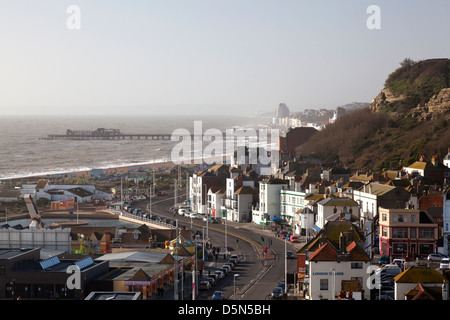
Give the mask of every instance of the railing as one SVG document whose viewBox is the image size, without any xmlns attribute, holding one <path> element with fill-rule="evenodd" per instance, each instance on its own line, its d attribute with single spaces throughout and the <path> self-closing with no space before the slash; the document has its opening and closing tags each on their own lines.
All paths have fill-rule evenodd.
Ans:
<svg viewBox="0 0 450 320">
<path fill-rule="evenodd" d="M 140 221 L 153 224 L 159 225 L 173 229 L 177 228 L 173 225 L 160 220 L 143 217 L 142 215 L 137 215 L 127 212 L 126 211 L 122 212 L 118 210 L 109 209 L 110 212 L 117 215 L 126 217 L 133 220 Z"/>
</svg>

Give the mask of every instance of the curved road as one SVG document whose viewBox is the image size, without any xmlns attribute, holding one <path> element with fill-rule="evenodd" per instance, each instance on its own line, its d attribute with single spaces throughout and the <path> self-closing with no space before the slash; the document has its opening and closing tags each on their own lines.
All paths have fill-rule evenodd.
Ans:
<svg viewBox="0 0 450 320">
<path fill-rule="evenodd" d="M 222 290 L 225 297 L 230 299 L 263 300 L 267 299 L 273 289 L 279 282 L 284 280 L 285 270 L 285 260 L 287 264 L 287 273 L 293 273 L 296 268 L 296 259 L 285 259 L 285 241 L 274 237 L 272 231 L 263 229 L 259 226 L 249 223 L 240 223 L 227 221 L 221 224 L 208 224 L 208 235 L 212 245 L 221 249 L 218 261 L 208 263 L 213 267 L 221 267 L 224 261 L 223 256 L 226 241 L 230 254 L 239 254 L 240 262 L 232 273 L 226 277 L 224 281 L 219 282 L 220 288 L 215 287 L 207 291 L 199 291 L 198 299 L 210 299 L 213 290 Z M 169 195 L 160 197 L 152 197 L 152 213 L 159 216 L 178 219 L 179 227 L 185 226 L 188 230 L 192 227 L 194 231 L 204 228 L 206 232 L 206 223 L 201 219 L 192 219 L 178 215 L 174 216 L 168 209 L 174 205 L 173 193 L 169 193 Z M 136 201 L 134 206 L 146 209 L 150 200 Z M 264 243 L 269 249 L 268 259 L 264 259 L 263 248 L 260 237 L 264 237 Z M 238 293 L 234 298 L 234 279 L 233 274 L 240 274 L 236 279 L 236 286 Z M 295 253 L 296 249 L 291 243 L 286 243 L 286 249 Z M 180 196 L 179 204 L 182 200 L 182 196 Z"/>
</svg>

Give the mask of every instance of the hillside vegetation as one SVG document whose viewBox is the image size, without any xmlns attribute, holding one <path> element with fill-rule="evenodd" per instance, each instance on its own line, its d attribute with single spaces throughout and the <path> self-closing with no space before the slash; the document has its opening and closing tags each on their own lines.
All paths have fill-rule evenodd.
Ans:
<svg viewBox="0 0 450 320">
<path fill-rule="evenodd" d="M 310 140 L 298 150 L 302 153 L 312 154 L 324 161 L 338 161 L 355 168 L 376 170 L 399 169 L 404 165 L 408 165 L 418 160 L 422 154 L 428 160 L 435 154 L 440 160 L 445 156 L 450 145 L 450 115 L 448 95 L 450 67 L 449 59 L 434 59 L 416 62 L 406 58 L 397 70 L 391 73 L 386 80 L 385 87 L 374 100 L 369 107 L 341 117 L 333 124 L 328 125 L 325 129 L 313 135 Z M 439 104 L 434 103 L 432 108 L 427 106 L 431 98 Z M 419 113 L 427 113 L 427 117 L 421 117 Z M 444 91 L 446 95 L 438 95 Z"/>
</svg>

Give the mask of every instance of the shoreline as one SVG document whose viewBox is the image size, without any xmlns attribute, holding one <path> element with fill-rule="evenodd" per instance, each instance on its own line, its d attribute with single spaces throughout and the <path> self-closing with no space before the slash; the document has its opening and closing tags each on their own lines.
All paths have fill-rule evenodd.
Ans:
<svg viewBox="0 0 450 320">
<path fill-rule="evenodd" d="M 171 160 L 165 161 L 163 160 L 159 162 L 140 162 L 124 165 L 112 166 L 104 168 L 93 168 L 88 170 L 84 169 L 76 170 L 77 169 L 72 170 L 50 173 L 36 174 L 25 176 L 20 176 L 5 178 L 1 178 L 0 182 L 9 180 L 10 181 L 26 179 L 45 179 L 52 178 L 56 175 L 61 176 L 61 175 L 65 176 L 68 175 L 78 177 L 83 177 L 90 176 L 90 171 L 93 169 L 103 169 L 106 175 L 115 174 L 123 174 L 134 171 L 141 167 L 146 167 L 146 170 L 152 170 L 164 168 L 168 168 L 178 165 Z M 207 162 L 226 163 L 224 159 L 228 157 L 227 155 L 222 155 L 208 158 L 201 158 L 201 163 L 196 163 L 196 159 L 191 158 L 186 165 L 185 161 L 181 161 L 181 166 L 190 166 L 201 165 Z"/>
</svg>

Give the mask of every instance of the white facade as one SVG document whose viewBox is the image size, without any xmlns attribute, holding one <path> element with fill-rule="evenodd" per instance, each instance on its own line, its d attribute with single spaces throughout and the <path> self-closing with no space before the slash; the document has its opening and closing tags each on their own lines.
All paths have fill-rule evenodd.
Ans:
<svg viewBox="0 0 450 320">
<path fill-rule="evenodd" d="M 281 208 L 280 194 L 281 190 L 287 189 L 288 184 L 273 184 L 269 182 L 265 182 L 261 181 L 259 184 L 259 206 L 253 209 L 252 222 L 259 224 L 265 224 L 270 221 L 271 218 L 278 217 L 280 218 Z"/>
<path fill-rule="evenodd" d="M 323 299 L 334 300 L 333 296 L 338 296 L 339 291 L 342 290 L 341 286 L 342 280 L 360 280 L 364 293 L 363 299 L 370 299 L 370 292 L 366 285 L 367 280 L 369 276 L 367 269 L 370 265 L 370 263 L 365 261 L 341 261 L 338 263 L 335 261 L 323 261 L 313 262 L 309 261 L 309 295 L 311 300 L 318 300 Z"/>
<path fill-rule="evenodd" d="M 450 226 L 450 189 L 449 191 L 444 193 L 443 198 L 443 248 L 444 254 L 449 255 L 450 253 L 449 248 Z"/>
<path fill-rule="evenodd" d="M 0 229 L 0 246 L 10 248 L 39 247 L 51 250 L 60 250 L 71 253 L 71 243 L 70 228 L 66 228 L 44 229 L 45 228 L 31 230 L 31 229 L 16 230 L 11 228 L 7 229 Z"/>
<path fill-rule="evenodd" d="M 285 219 L 289 223 L 293 226 L 293 233 L 299 235 L 302 228 L 308 228 L 314 226 L 314 217 L 312 214 L 312 221 L 308 221 L 311 220 L 310 215 L 303 215 L 299 212 L 306 207 L 305 198 L 307 194 L 303 192 L 287 190 L 280 190 L 280 200 L 281 210 L 280 217 Z"/>
<path fill-rule="evenodd" d="M 341 211 L 348 214 L 351 207 L 352 210 L 352 214 L 359 217 L 359 208 L 358 204 L 349 198 L 336 200 L 336 199 L 327 198 L 322 200 L 317 203 L 317 218 L 316 225 L 322 229 L 327 222 L 327 218 L 337 213 L 339 214 Z M 336 205 L 331 204 L 336 202 Z"/>
<path fill-rule="evenodd" d="M 213 192 L 211 188 L 208 191 L 208 215 L 212 217 L 222 218 L 221 207 L 221 203 L 223 192 Z"/>
</svg>

